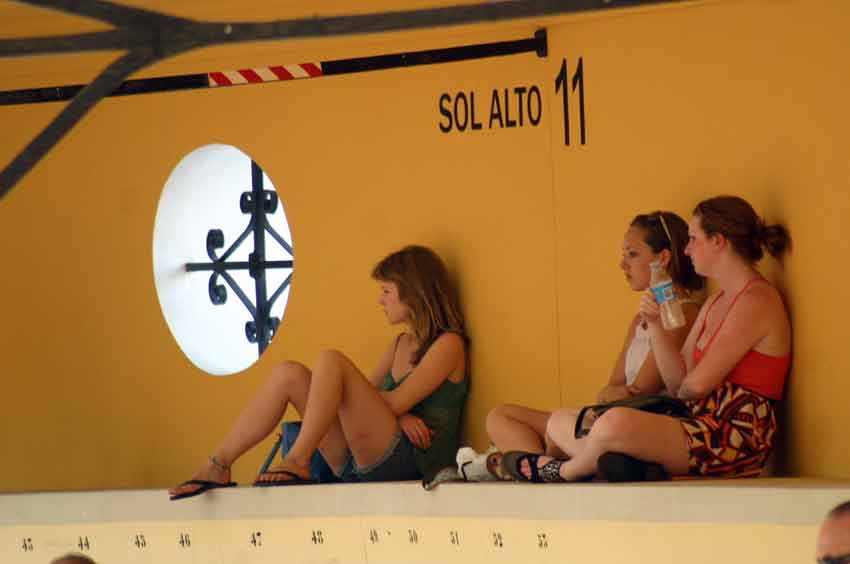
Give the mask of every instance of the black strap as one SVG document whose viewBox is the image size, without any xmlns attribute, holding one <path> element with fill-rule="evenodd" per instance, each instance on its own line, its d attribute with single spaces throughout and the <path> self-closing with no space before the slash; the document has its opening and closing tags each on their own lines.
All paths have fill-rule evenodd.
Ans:
<svg viewBox="0 0 850 564">
<path fill-rule="evenodd" d="M 391 375 L 392 373 L 392 367 L 394 366 L 395 360 L 397 353 L 400 340 L 405 334 L 406 333 L 401 333 L 396 337 L 392 360 L 390 370 Z"/>
<path fill-rule="evenodd" d="M 395 344 L 393 357 L 395 358 L 400 340 L 405 334 L 404 332 L 399 334 L 396 338 Z"/>
<path fill-rule="evenodd" d="M 574 431 L 574 436 L 577 440 L 587 435 L 589 431 L 582 429 L 582 423 L 585 416 L 586 412 L 597 406 L 583 406 L 580 410 L 576 420 Z"/>
<path fill-rule="evenodd" d="M 646 396 L 634 396 L 620 400 L 582 407 L 577 417 L 573 435 L 577 440 L 587 435 L 589 431 L 582 428 L 582 423 L 587 411 L 591 409 L 596 417 L 600 417 L 609 409 L 613 407 L 625 407 L 651 413 L 680 418 L 686 418 L 692 416 L 689 407 L 680 399 L 662 395 L 650 395 Z"/>
</svg>

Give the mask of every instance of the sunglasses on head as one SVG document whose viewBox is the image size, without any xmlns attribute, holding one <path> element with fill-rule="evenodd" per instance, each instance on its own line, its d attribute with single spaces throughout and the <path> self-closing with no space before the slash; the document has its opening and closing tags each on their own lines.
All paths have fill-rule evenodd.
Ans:
<svg viewBox="0 0 850 564">
<path fill-rule="evenodd" d="M 662 227 L 665 233 L 669 243 L 673 262 L 677 272 L 679 272 L 678 258 L 678 254 L 674 240 L 671 235 L 663 215 L 663 213 L 657 213 L 650 216 L 652 219 L 660 221 Z"/>
</svg>

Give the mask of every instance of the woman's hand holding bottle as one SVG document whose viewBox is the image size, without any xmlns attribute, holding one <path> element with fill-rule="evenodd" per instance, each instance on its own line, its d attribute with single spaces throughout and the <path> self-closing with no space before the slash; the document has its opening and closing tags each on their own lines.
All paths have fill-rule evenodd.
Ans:
<svg viewBox="0 0 850 564">
<path fill-rule="evenodd" d="M 656 301 L 655 296 L 652 290 L 648 290 L 641 296 L 640 309 L 640 314 L 644 323 L 653 325 L 661 323 L 660 310 L 660 306 Z"/>
</svg>

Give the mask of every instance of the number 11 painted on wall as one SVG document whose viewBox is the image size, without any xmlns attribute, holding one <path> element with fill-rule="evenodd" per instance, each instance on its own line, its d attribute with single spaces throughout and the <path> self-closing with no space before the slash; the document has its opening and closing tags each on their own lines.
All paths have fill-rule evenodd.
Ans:
<svg viewBox="0 0 850 564">
<path fill-rule="evenodd" d="M 570 146 L 570 125 L 569 102 L 567 83 L 568 72 L 567 61 L 564 57 L 558 74 L 555 80 L 555 87 L 556 93 L 562 92 L 563 102 L 564 126 L 564 131 L 565 145 Z M 571 84 L 573 94 L 578 86 L 579 102 L 580 132 L 580 142 L 582 145 L 586 144 L 585 106 L 584 97 L 583 58 L 579 57 L 576 70 L 572 77 Z"/>
</svg>

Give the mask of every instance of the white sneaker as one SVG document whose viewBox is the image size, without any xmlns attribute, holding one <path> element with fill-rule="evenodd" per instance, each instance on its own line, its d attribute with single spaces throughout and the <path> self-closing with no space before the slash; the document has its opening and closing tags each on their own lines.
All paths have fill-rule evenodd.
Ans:
<svg viewBox="0 0 850 564">
<path fill-rule="evenodd" d="M 488 456 L 498 452 L 495 446 L 491 445 L 484 453 L 478 453 L 470 447 L 463 447 L 458 450 L 456 458 L 458 473 L 461 477 L 468 481 L 487 481 L 498 480 L 499 478 L 491 473 L 487 465 Z"/>
</svg>

